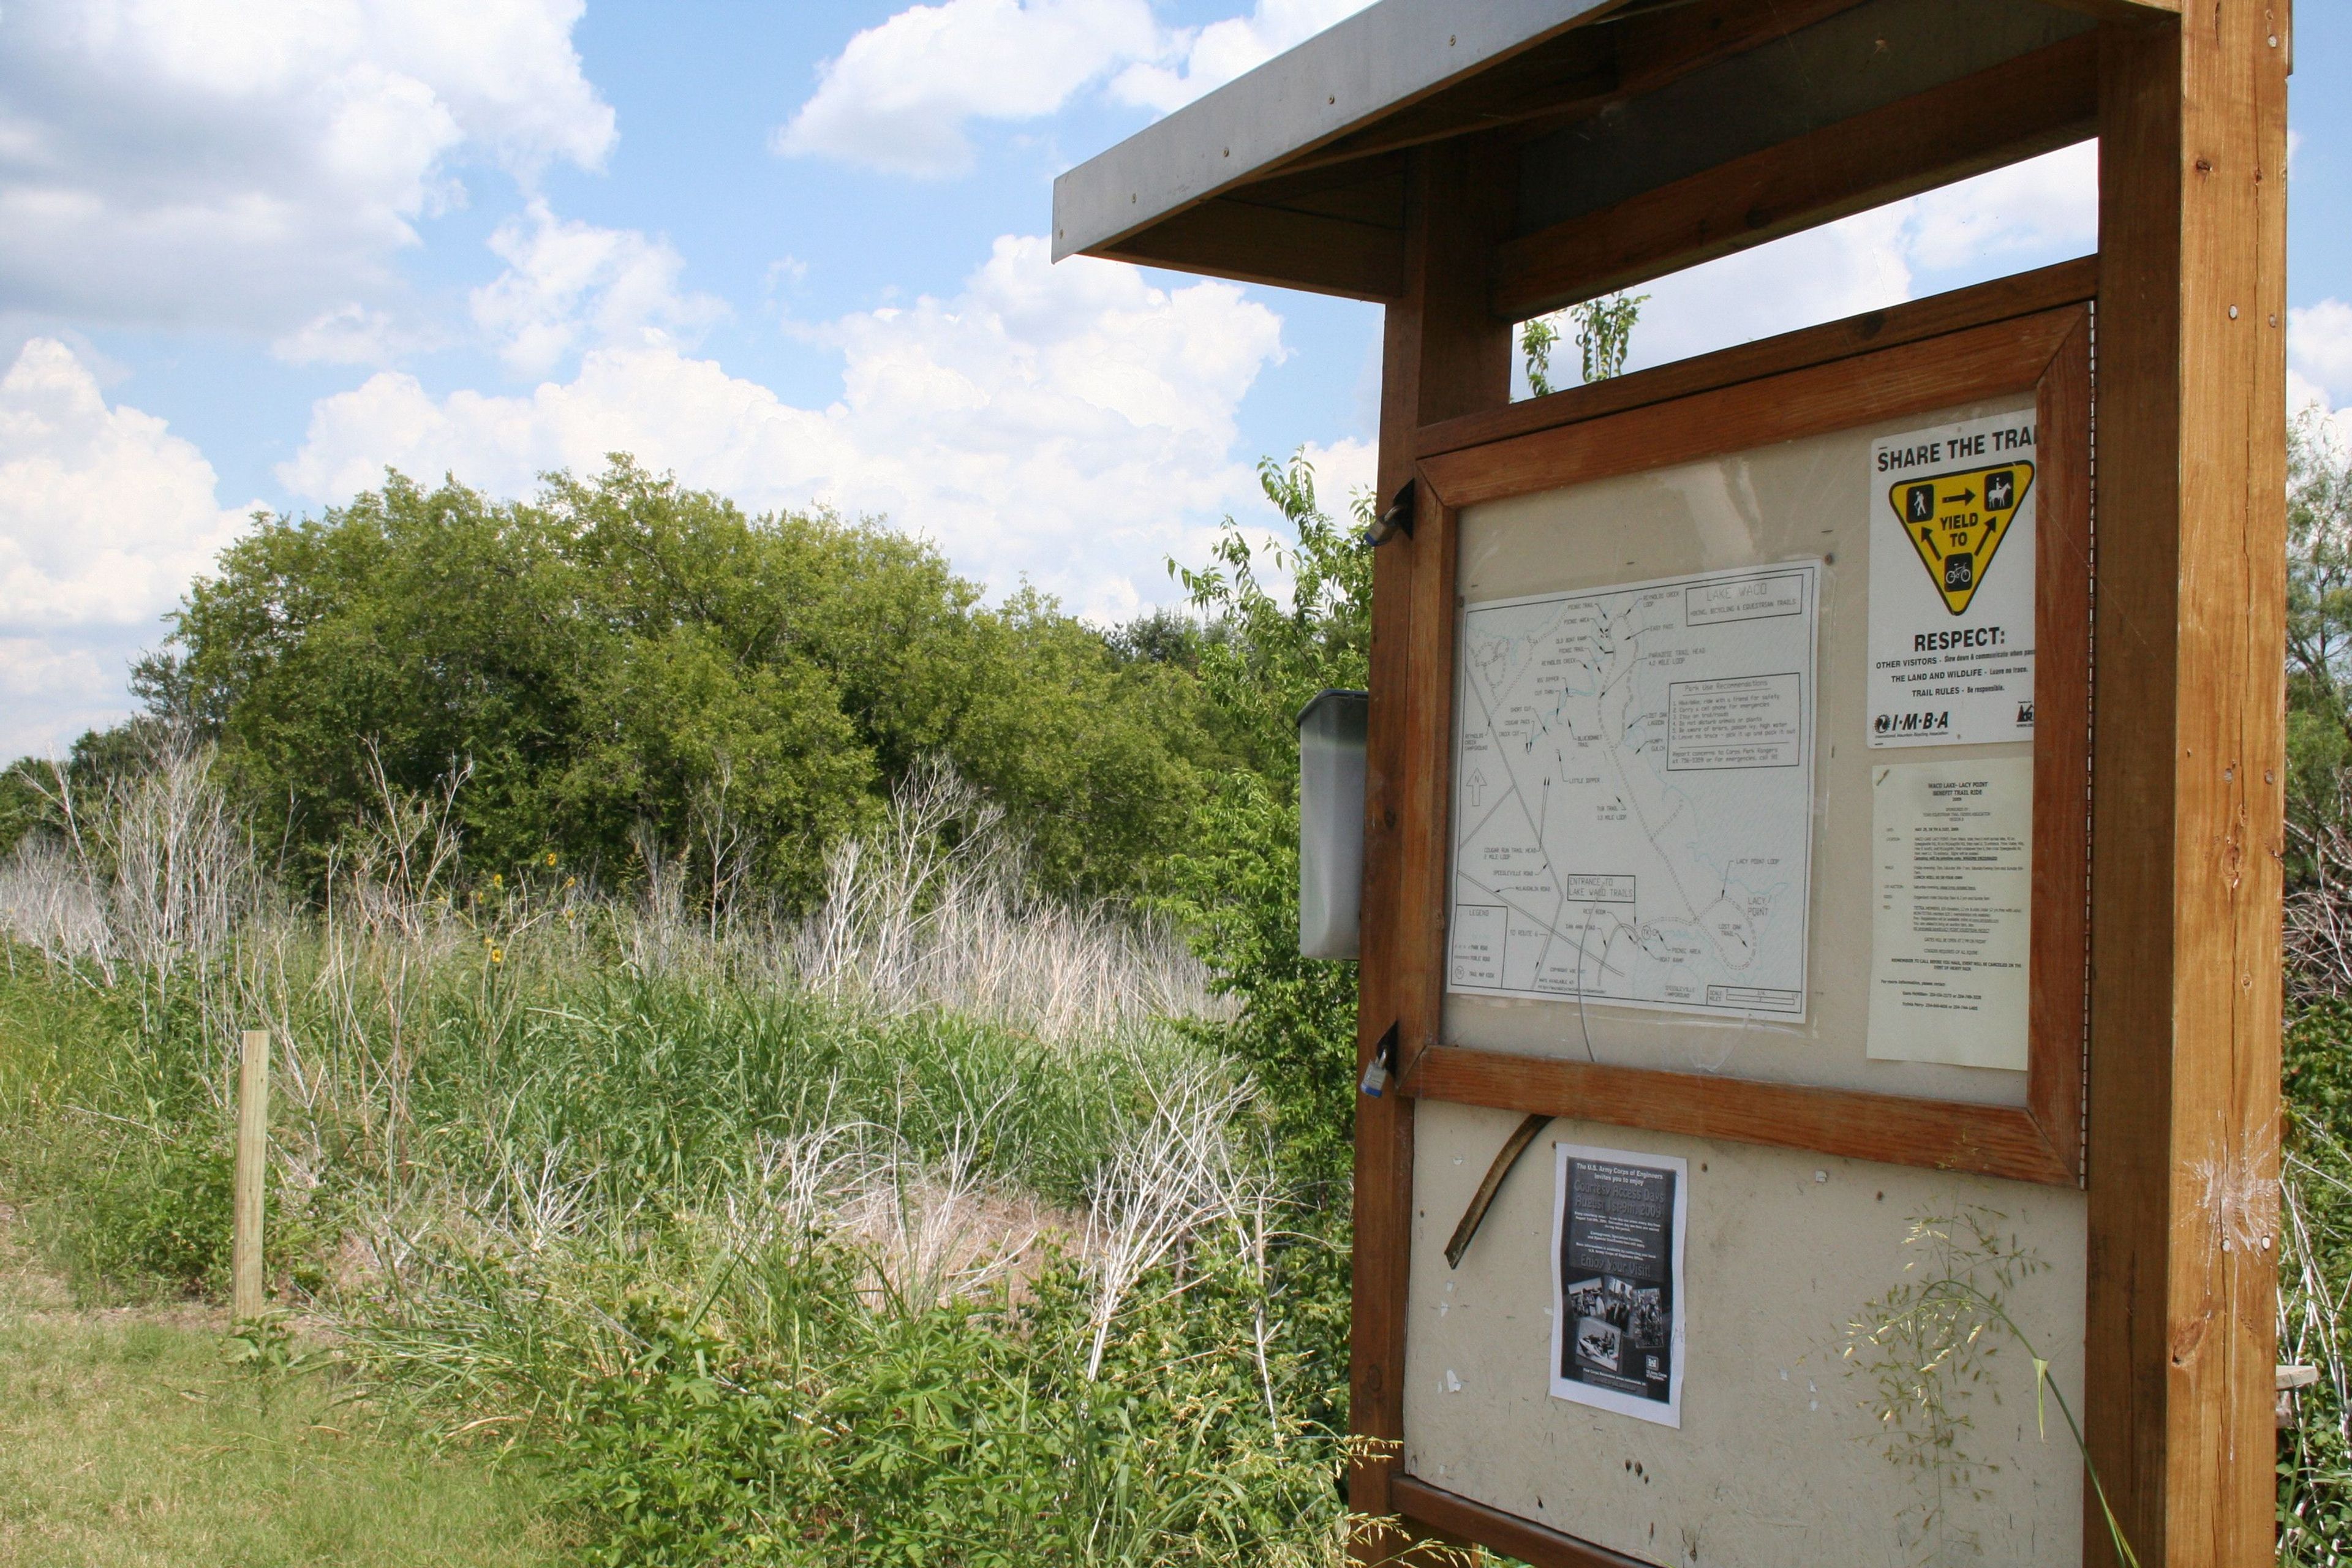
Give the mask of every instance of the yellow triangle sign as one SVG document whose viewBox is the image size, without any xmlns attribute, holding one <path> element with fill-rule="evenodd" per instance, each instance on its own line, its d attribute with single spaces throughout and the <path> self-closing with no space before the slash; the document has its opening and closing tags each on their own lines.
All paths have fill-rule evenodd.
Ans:
<svg viewBox="0 0 2352 1568">
<path fill-rule="evenodd" d="M 2034 464 L 2023 459 L 1901 481 L 1890 487 L 1888 500 L 1951 615 L 1963 614 L 1988 571 L 2034 479 Z"/>
</svg>

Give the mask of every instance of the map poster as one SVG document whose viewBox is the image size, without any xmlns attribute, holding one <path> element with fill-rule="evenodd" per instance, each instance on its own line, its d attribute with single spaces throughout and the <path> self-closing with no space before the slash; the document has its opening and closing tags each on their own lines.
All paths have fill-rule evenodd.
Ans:
<svg viewBox="0 0 2352 1568">
<path fill-rule="evenodd" d="M 2030 756 L 1874 765 L 1874 936 L 1867 1045 L 1868 1058 L 2016 1070 L 2028 1068 L 2032 765 Z"/>
<path fill-rule="evenodd" d="M 1473 605 L 1462 615 L 1447 984 L 1456 994 L 1607 1003 L 1728 1017 L 1805 1018 L 1815 713 L 1815 639 L 1821 563 L 1810 560 Z"/>
<path fill-rule="evenodd" d="M 1680 1427 L 1685 1343 L 1683 1272 L 1687 1197 L 1687 1167 L 1685 1160 L 1559 1143 L 1555 1145 L 1554 1289 L 1550 1394 L 1555 1397 L 1675 1427 Z"/>
<path fill-rule="evenodd" d="M 2035 518 L 2038 466 L 2034 409 L 1905 432 L 1876 440 L 1870 455 L 1867 738 L 1872 748 L 2030 740 L 2032 732 L 2035 629 Z"/>
</svg>

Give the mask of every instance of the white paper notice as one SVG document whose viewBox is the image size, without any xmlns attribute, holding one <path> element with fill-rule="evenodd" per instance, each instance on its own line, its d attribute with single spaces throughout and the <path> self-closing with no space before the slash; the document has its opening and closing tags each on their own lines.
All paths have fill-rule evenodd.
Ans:
<svg viewBox="0 0 2352 1568">
<path fill-rule="evenodd" d="M 1726 1016 L 1804 1018 L 1812 788 L 1814 640 L 1820 564 L 1804 561 L 1477 605 L 1465 611 L 1461 647 L 1448 985 L 1456 992 L 1555 999 L 1577 997 Z"/>
<path fill-rule="evenodd" d="M 1883 764 L 1873 766 L 1875 903 L 1867 1054 L 1869 1058 L 2024 1070 L 2027 1059 L 2031 896 L 2032 759 L 2019 757 L 1966 762 Z"/>
<path fill-rule="evenodd" d="M 1549 1389 L 1553 1397 L 1679 1428 L 1685 1343 L 1683 1278 L 1688 1199 L 1686 1162 L 1682 1158 L 1556 1143 L 1552 1346 Z"/>
<path fill-rule="evenodd" d="M 2038 462 L 2033 409 L 1881 437 L 1873 447 L 1870 480 L 1868 741 L 1872 747 L 1988 742 L 2029 738 L 2033 725 L 2035 521 Z"/>
</svg>

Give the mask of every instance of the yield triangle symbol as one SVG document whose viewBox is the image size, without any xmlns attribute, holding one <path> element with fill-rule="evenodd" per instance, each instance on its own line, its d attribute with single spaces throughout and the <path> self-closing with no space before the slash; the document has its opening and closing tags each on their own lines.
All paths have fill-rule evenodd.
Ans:
<svg viewBox="0 0 2352 1568">
<path fill-rule="evenodd" d="M 1990 567 L 2034 479 L 2034 464 L 2020 460 L 1897 482 L 1888 490 L 1890 504 L 1951 615 L 1963 614 Z"/>
</svg>

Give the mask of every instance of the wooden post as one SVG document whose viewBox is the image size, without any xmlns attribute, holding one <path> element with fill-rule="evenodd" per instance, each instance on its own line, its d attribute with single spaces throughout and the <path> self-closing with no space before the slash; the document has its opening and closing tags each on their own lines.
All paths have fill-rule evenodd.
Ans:
<svg viewBox="0 0 2352 1568">
<path fill-rule="evenodd" d="M 2102 28 L 2097 545 L 2089 1182 L 2091 1239 L 2085 1395 L 2090 1455 L 2141 1564 L 2196 1568 L 2268 1563 L 2273 1553 L 2273 1474 L 2284 759 L 2284 109 L 2290 23 L 2284 0 L 2196 0 L 2178 19 Z M 2084 1563 L 2114 1562 L 2096 1510 L 2086 1520 Z"/>
<path fill-rule="evenodd" d="M 1392 1023 L 1399 1027 L 1398 1069 L 1408 1068 L 1436 1030 L 1435 954 L 1443 941 L 1444 908 L 1402 908 L 1403 888 L 1437 886 L 1436 879 L 1409 875 L 1408 860 L 1444 853 L 1439 762 L 1412 742 L 1412 710 L 1429 671 L 1413 669 L 1407 657 L 1416 620 L 1452 619 L 1453 533 L 1431 490 L 1421 487 L 1415 532 L 1381 546 L 1375 557 L 1359 1028 L 1359 1072 Z M 1508 405 L 1512 330 L 1486 310 L 1488 270 L 1515 187 L 1497 152 L 1469 137 L 1410 154 L 1406 296 L 1386 307 L 1378 489 L 1383 504 L 1414 477 L 1414 434 L 1423 424 Z M 1351 1343 L 1351 1427 L 1356 1435 L 1388 1446 L 1402 1439 L 1402 1392 L 1384 1369 L 1402 1366 L 1411 1217 L 1412 1108 L 1397 1082 L 1382 1099 L 1358 1098 L 1355 1181 L 1357 1300 Z M 1362 1457 L 1351 1467 L 1350 1506 L 1361 1514 L 1390 1514 L 1393 1449 Z M 1360 1542 L 1363 1561 L 1389 1561 L 1399 1542 Z"/>
<path fill-rule="evenodd" d="M 232 1262 L 233 1315 L 239 1321 L 259 1317 L 265 1307 L 263 1245 L 268 1134 L 269 1039 L 268 1031 L 249 1030 L 243 1033 L 238 1086 Z"/>
</svg>

